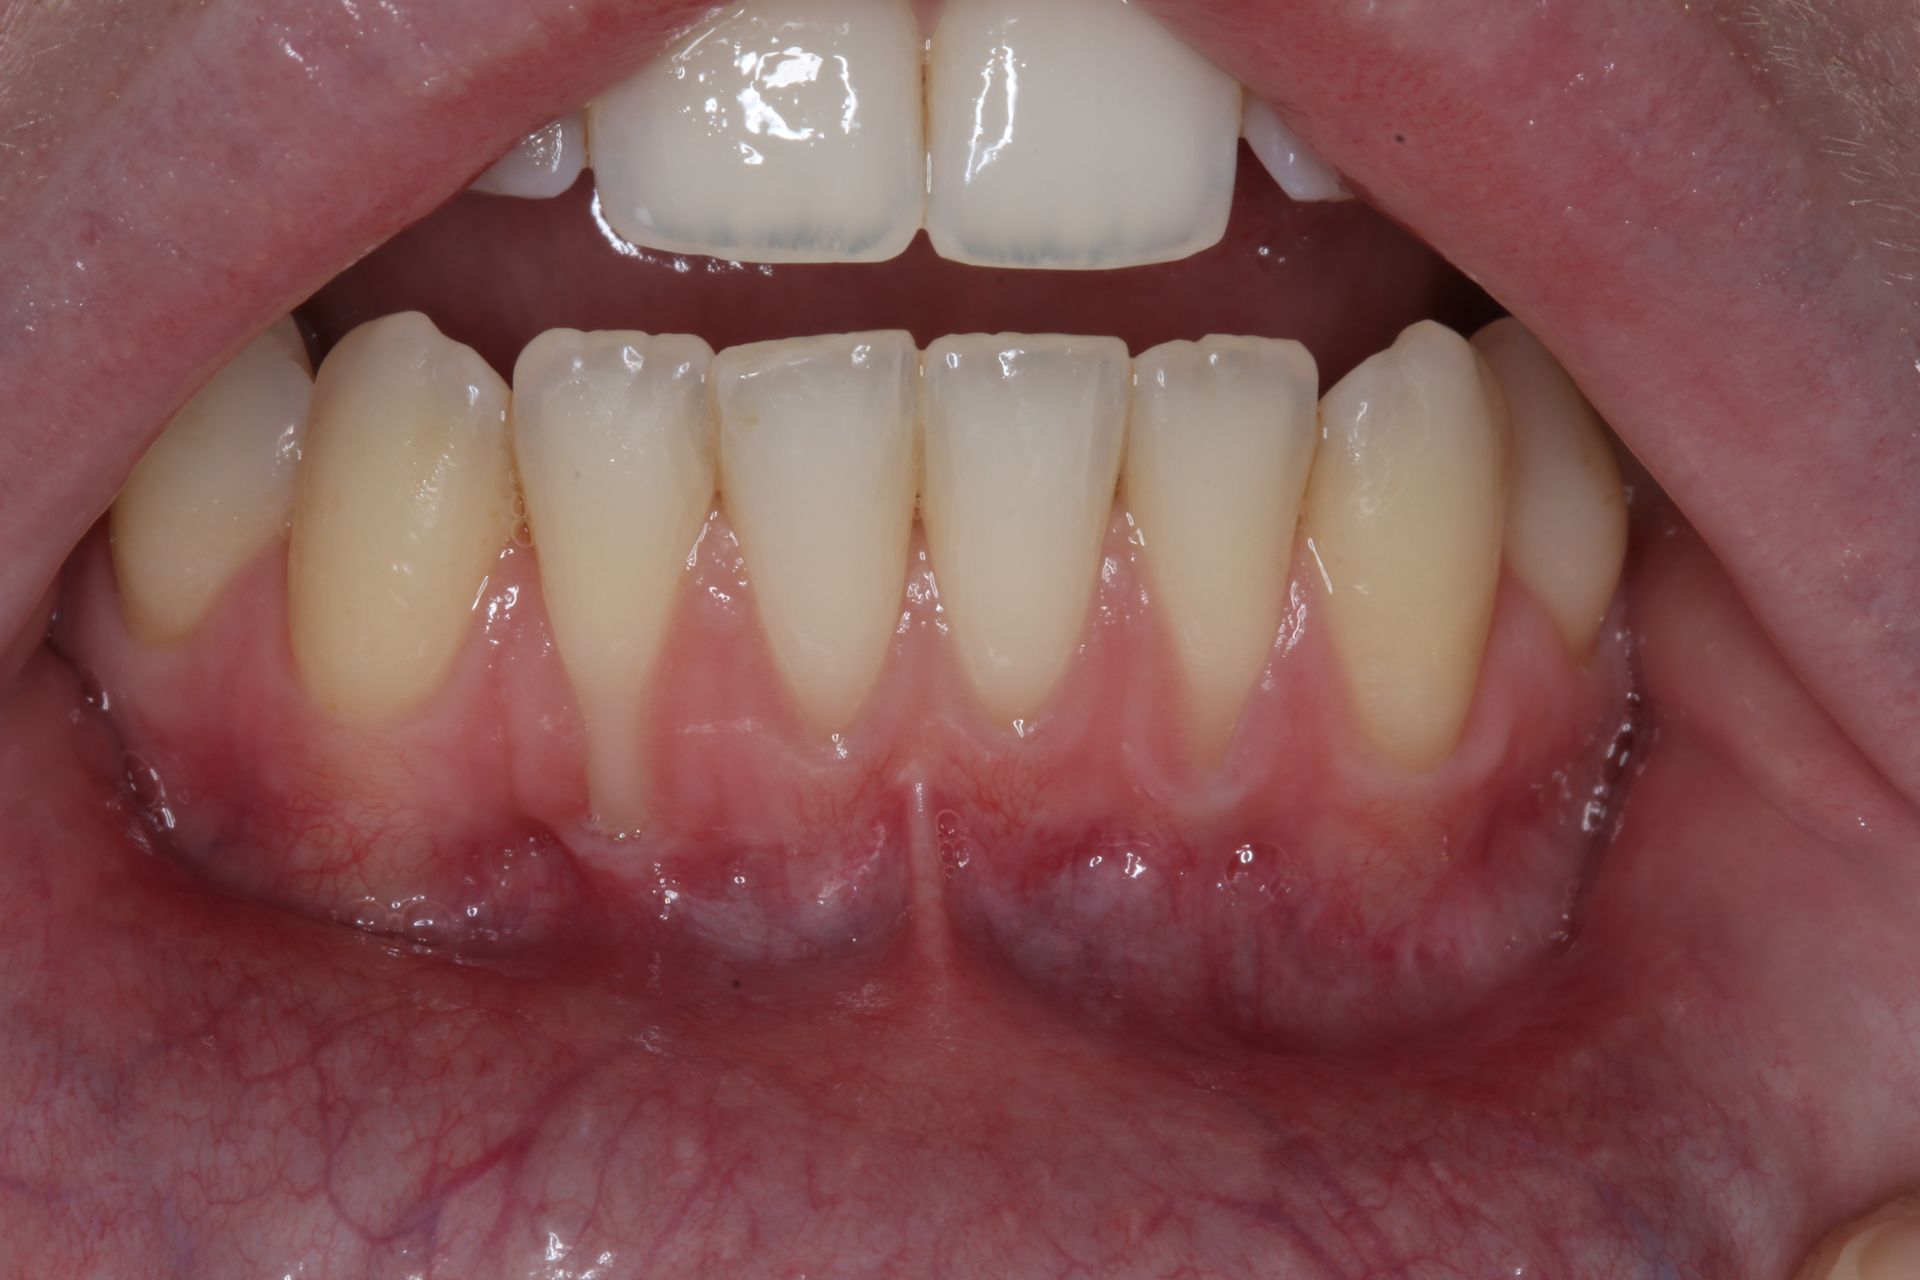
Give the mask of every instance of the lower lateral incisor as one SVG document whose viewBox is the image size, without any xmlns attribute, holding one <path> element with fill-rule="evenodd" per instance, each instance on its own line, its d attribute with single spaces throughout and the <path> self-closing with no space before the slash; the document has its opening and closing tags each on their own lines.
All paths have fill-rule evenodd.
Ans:
<svg viewBox="0 0 1920 1280">
<path fill-rule="evenodd" d="M 715 486 L 714 452 L 705 399 L 712 350 L 700 338 L 621 331 L 587 333 L 564 329 L 545 332 L 525 349 L 516 365 L 513 398 L 514 445 L 547 608 L 558 647 L 578 697 L 587 734 L 589 792 L 597 818 L 610 829 L 629 830 L 642 825 L 646 811 L 642 740 L 644 697 L 692 549 L 710 512 Z"/>
<path fill-rule="evenodd" d="M 1268 660 L 1279 628 L 1296 524 L 1317 441 L 1317 367 L 1307 348 L 1293 341 L 1219 336 L 1158 346 L 1136 357 L 1123 496 L 1135 526 L 1152 587 L 1186 676 L 1189 733 L 1197 756 L 1213 762 L 1224 752 L 1241 708 Z"/>
</svg>

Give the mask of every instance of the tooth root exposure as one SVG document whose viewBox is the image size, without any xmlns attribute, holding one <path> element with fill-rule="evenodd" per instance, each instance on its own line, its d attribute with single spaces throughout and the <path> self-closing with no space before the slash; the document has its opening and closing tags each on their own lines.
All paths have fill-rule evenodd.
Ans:
<svg viewBox="0 0 1920 1280">
<path fill-rule="evenodd" d="M 607 826 L 626 830 L 645 820 L 642 729 L 677 606 L 718 496 L 765 646 L 799 723 L 824 736 L 854 726 L 898 649 L 918 510 L 948 661 L 980 714 L 1005 727 L 1042 718 L 1086 641 L 1116 519 L 1127 523 L 1152 626 L 1173 655 L 1192 758 L 1219 762 L 1274 652 L 1289 591 L 1320 599 L 1348 704 L 1379 754 L 1404 768 L 1429 769 L 1447 758 L 1471 710 L 1503 563 L 1540 602 L 1577 660 L 1590 648 L 1620 576 L 1626 513 L 1603 427 L 1553 358 L 1517 323 L 1500 322 L 1469 342 L 1431 321 L 1415 325 L 1316 402 L 1315 362 L 1297 342 L 1225 337 L 1157 346 L 1132 361 L 1116 338 L 1002 334 L 942 338 L 921 354 L 901 331 L 799 338 L 713 352 L 697 337 L 549 330 L 522 352 L 511 390 L 474 354 L 413 313 L 364 324 L 339 342 L 310 384 L 299 344 L 271 330 L 218 374 L 163 435 L 111 513 L 112 548 L 126 617 L 143 642 L 170 644 L 191 632 L 239 570 L 289 532 L 286 611 L 296 669 L 315 705 L 343 722 L 392 721 L 429 700 L 474 632 L 489 575 L 514 534 L 516 473 L 554 642 L 582 714 L 592 807 Z"/>
</svg>

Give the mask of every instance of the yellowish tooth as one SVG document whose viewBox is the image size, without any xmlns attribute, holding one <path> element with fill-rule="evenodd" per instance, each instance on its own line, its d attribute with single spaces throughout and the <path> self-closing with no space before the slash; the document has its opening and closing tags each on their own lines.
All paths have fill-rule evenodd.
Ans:
<svg viewBox="0 0 1920 1280">
<path fill-rule="evenodd" d="M 823 731 L 834 732 L 850 724 L 877 679 L 899 620 L 914 508 L 917 351 L 904 331 L 783 340 L 728 349 L 715 360 L 714 384 L 720 422 L 721 490 L 752 575 L 758 610 L 776 661 L 807 717 Z"/>
<path fill-rule="evenodd" d="M 940 339 L 925 352 L 922 413 L 925 447 L 922 512 L 941 600 L 963 667 L 987 711 L 1003 721 L 1020 722 L 1036 714 L 1061 677 L 1085 627 L 1111 514 L 1124 437 L 1128 375 L 1127 349 L 1117 338 L 1005 335 L 970 335 Z"/>
<path fill-rule="evenodd" d="M 1496 386 L 1467 340 L 1431 321 L 1407 328 L 1391 348 L 1368 359 L 1328 392 L 1320 405 L 1323 437 L 1308 487 L 1304 529 L 1322 577 L 1331 631 L 1354 704 L 1375 743 L 1393 760 L 1408 768 L 1432 768 L 1446 758 L 1459 738 L 1470 708 L 1493 611 L 1500 570 L 1504 512 L 1505 410 Z"/>
<path fill-rule="evenodd" d="M 1505 552 L 1514 572 L 1552 616 L 1571 654 L 1582 658 L 1589 652 L 1618 586 L 1628 539 L 1628 515 L 1620 472 L 1608 444 L 1606 427 L 1561 365 L 1518 320 L 1508 317 L 1488 325 L 1472 341 L 1502 383 L 1513 426 Z"/>
<path fill-rule="evenodd" d="M 303 346 L 288 347 L 291 320 L 283 320 L 254 339 L 178 412 L 135 469 L 110 513 L 110 538 L 124 611 L 133 634 L 150 644 L 183 640 L 202 622 L 221 590 L 248 561 L 288 532 L 296 478 L 313 386 Z"/>
<path fill-rule="evenodd" d="M 507 386 L 474 351 L 443 336 L 419 313 L 401 313 L 360 325 L 339 342 L 319 369 L 295 507 L 288 581 L 290 633 L 297 668 L 312 699 L 328 713 L 353 722 L 400 716 L 426 700 L 438 686 L 469 633 L 469 623 L 512 524 L 512 477 L 506 430 Z"/>
<path fill-rule="evenodd" d="M 1311 354 L 1297 341 L 1217 337 L 1157 346 L 1136 358 L 1125 473 L 1125 501 L 1142 544 L 1148 575 L 1186 676 L 1192 745 L 1201 760 L 1220 759 L 1248 694 L 1264 668 L 1278 633 L 1296 524 L 1317 438 L 1317 369 Z"/>
<path fill-rule="evenodd" d="M 609 828 L 628 830 L 641 827 L 647 814 L 641 732 L 646 691 L 688 564 L 711 507 L 716 480 L 705 381 L 714 353 L 697 337 L 560 329 L 543 333 L 529 344 L 516 363 L 513 392 L 514 444 L 549 616 L 587 727 L 589 788 L 596 817 Z"/>
</svg>

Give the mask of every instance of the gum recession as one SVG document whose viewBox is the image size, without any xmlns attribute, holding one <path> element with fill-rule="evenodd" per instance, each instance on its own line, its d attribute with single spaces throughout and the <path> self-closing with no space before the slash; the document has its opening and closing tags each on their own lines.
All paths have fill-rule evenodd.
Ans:
<svg viewBox="0 0 1920 1280">
<path fill-rule="evenodd" d="M 293 1098 L 260 1096 L 259 1031 L 344 1028 L 367 1043 L 411 1044 L 420 1001 L 444 1010 L 462 1054 L 397 1094 L 402 1183 L 447 1231 L 568 1190 L 435 1173 L 460 1157 L 433 1141 L 496 1114 L 529 1120 L 521 1099 L 589 1060 L 605 1070 L 538 1109 L 539 1130 L 590 1133 L 609 1121 L 642 1150 L 598 1173 L 599 1236 L 646 1236 L 666 1266 L 690 1256 L 645 1219 L 658 1194 L 647 1168 L 684 1168 L 683 1142 L 699 1142 L 735 1192 L 804 1177 L 814 1202 L 871 1203 L 873 1185 L 965 1187 L 872 1225 L 909 1264 L 929 1232 L 943 1264 L 982 1260 L 981 1200 L 1010 1233 L 1043 1203 L 1129 1238 L 1108 1270 L 1212 1249 L 1216 1266 L 1381 1274 L 1487 1270 L 1523 1258 L 1532 1274 L 1780 1275 L 1813 1232 L 1911 1175 L 1913 1054 L 1883 1028 L 1911 1024 L 1916 975 L 1905 914 L 1914 832 L 1900 805 L 1794 685 L 1699 548 L 1679 535 L 1634 585 L 1661 739 L 1556 1016 L 1483 1058 L 1377 1063 L 1278 1061 L 1220 1076 L 1107 1055 L 1035 1022 L 1023 1043 L 999 1023 L 994 1057 L 922 1058 L 919 1080 L 965 1065 L 971 1091 L 902 1096 L 867 1117 L 826 1101 L 873 1075 L 886 1050 L 847 1020 L 787 1020 L 754 1051 L 700 1063 L 713 1085 L 666 1098 L 653 1057 L 619 1057 L 633 1028 L 576 1003 L 567 1044 L 525 1034 L 527 1012 L 481 976 L 409 971 L 412 998 L 396 1002 L 380 961 L 233 904 L 187 894 L 158 863 L 96 855 L 124 844 L 124 827 L 89 797 L 112 760 L 56 734 L 71 704 L 70 682 L 39 660 L 0 723 L 0 807 L 13 823 L 6 896 L 27 926 L 7 938 L 10 971 L 35 974 L 38 1009 L 94 1009 L 105 1023 L 65 1026 L 61 1052 L 116 1069 L 141 1101 L 227 1088 L 223 1124 L 280 1125 Z M 1296 108 L 1310 141 L 1551 336 L 1611 418 L 1702 522 L 1838 714 L 1913 792 L 1890 688 L 1913 687 L 1897 664 L 1914 547 L 1886 495 L 1912 475 L 1910 444 L 1872 431 L 1911 359 L 1890 359 L 1895 291 L 1848 300 L 1861 269 L 1740 292 L 1730 273 L 1778 259 L 1724 233 L 1830 251 L 1849 225 L 1823 195 L 1749 203 L 1732 190 L 1701 198 L 1691 223 L 1660 194 L 1690 189 L 1689 139 L 1723 138 L 1723 174 L 1807 193 L 1807 173 L 1767 174 L 1763 155 L 1801 165 L 1786 116 L 1738 109 L 1753 95 L 1698 29 L 1602 4 L 1527 9 L 1492 58 L 1462 46 L 1489 26 L 1406 10 L 1372 28 L 1338 4 L 1297 6 L 1284 34 L 1263 29 L 1256 5 L 1184 5 L 1236 72 Z M 290 138 L 313 118 L 343 123 L 293 155 L 288 215 L 266 227 L 245 207 L 208 217 L 200 189 L 150 202 L 176 159 L 136 122 L 176 118 L 193 96 L 155 75 L 122 95 L 132 123 L 39 190 L 7 242 L 12 333 L 64 298 L 89 302 L 88 326 L 45 324 L 0 355 L 0 387 L 20 412 L 6 424 L 0 530 L 7 616 L 21 617 L 78 529 L 102 508 L 146 433 L 238 340 L 538 120 L 589 95 L 592 80 L 636 55 L 656 10 L 587 6 L 528 25 L 524 8 L 470 4 L 409 11 L 425 46 L 474 73 L 399 105 L 268 57 L 237 63 L 257 84 L 194 86 L 261 104 L 246 126 Z M 61 1216 L 91 1172 L 112 1169 L 72 1104 L 45 1112 L 28 1061 L 6 1074 L 19 1115 L 42 1117 L 34 1149 L 72 1174 L 18 1211 L 20 1256 L 61 1264 L 100 1240 L 180 1257 L 181 1233 L 146 1235 L 140 1217 Z M 838 1151 L 927 1114 L 972 1115 L 1002 1160 L 986 1168 L 937 1143 L 925 1168 L 896 1153 L 847 1175 L 729 1148 L 741 1086 L 789 1103 L 788 1148 Z M 254 1169 L 274 1190 L 212 1186 L 190 1225 L 250 1258 L 277 1253 L 306 1202 L 272 1170 Z M 1752 362 L 1674 359 L 1720 326 L 1734 293 L 1764 332 Z M 1824 574 L 1805 557 L 1833 545 L 1815 523 L 1833 510 L 1870 512 L 1851 545 L 1880 575 Z M 177 1129 L 120 1134 L 145 1169 L 201 1179 Z M 1580 124 L 1655 93 L 1690 116 L 1616 137 Z M 284 1043 L 323 1097 L 382 1071 Z M 1111 1222 L 1114 1187 L 1130 1202 L 1181 1206 L 1179 1241 Z M 335 1168 L 395 1153 L 350 1124 L 326 1146 Z M 1564 94 L 1575 61 L 1626 45 L 1620 74 Z M 333 180 L 364 162 L 374 215 L 343 211 Z M 1109 1189 L 1020 1176 L 1022 1169 L 1107 1169 Z M 1462 125 L 1411 150 L 1389 142 L 1406 119 Z M 1044 1257 L 995 1251 L 1001 1270 L 1059 1270 L 1060 1233 Z M 692 1206 L 704 1242 L 741 1229 L 708 1200 Z M 401 139 L 351 126 L 419 111 L 427 126 Z M 393 1239 L 393 1221 L 358 1211 L 352 1246 Z M 1784 331 L 1800 292 L 1834 321 Z M 636 1096 L 692 1121 L 632 1126 Z M 1508 116 L 1560 122 L 1523 140 L 1497 130 Z M 249 172 L 245 144 L 192 174 Z M 1824 627 L 1865 607 L 1896 629 Z M 966 1010 L 940 1036 L 963 1045 L 982 1028 Z M 96 268 L 91 288 L 47 265 L 79 258 Z M 1765 499 L 1782 476 L 1809 490 L 1789 503 Z M 134 943 L 166 945 L 174 963 L 156 970 Z M 1128 1117 L 1129 1143 L 1106 1141 L 1114 1114 Z M 514 1146 L 519 1169 L 558 1153 Z M 1768 512 L 1773 529 L 1736 521 L 1736 509 Z M 1566 207 L 1600 211 L 1555 234 Z M 569 42 L 603 63 L 546 56 Z M 1825 437 L 1799 427 L 1831 419 L 1849 428 Z M 149 221 L 99 235 L 132 208 Z M 195 147 L 232 143 L 198 127 Z M 1716 474 L 1685 464 L 1717 452 Z"/>
<path fill-rule="evenodd" d="M 1812 163 L 1819 139 L 1847 129 L 1773 110 L 1758 72 L 1685 11 L 1613 1 L 1457 17 L 1438 6 L 1356 10 L 1332 0 L 1289 7 L 1283 24 L 1256 0 L 1162 0 L 1161 11 L 1244 81 L 1287 107 L 1307 140 L 1455 263 L 1463 264 L 1555 347 L 1619 432 L 1688 510 L 1832 710 L 1910 797 L 1920 795 L 1920 706 L 1876 692 L 1920 684 L 1920 512 L 1899 500 L 1920 480 L 1920 439 L 1905 431 L 1819 433 L 1801 425 L 1834 420 L 1896 424 L 1914 392 L 1916 350 L 1895 288 L 1897 249 L 1858 249 L 1890 238 L 1860 222 L 1875 213 Z M 172 54 L 128 75 L 147 28 L 128 22 L 112 51 L 61 41 L 8 84 L 7 119 L 47 119 L 44 104 L 99 91 L 114 125 L 61 140 L 27 135 L 61 165 L 11 172 L 8 327 L 22 338 L 0 354 L 0 395 L 40 410 L 9 422 L 0 462 L 0 622 L 19 624 L 164 418 L 248 336 L 452 192 L 527 128 L 579 104 L 699 10 L 698 4 L 596 0 L 574 5 L 426 2 L 362 17 L 358 8 L 226 3 L 207 4 Z M 1737 314 L 1754 356 L 1692 363 L 1669 358 L 1719 332 Z M 1829 513 L 1883 513 L 1838 544 Z M 207 211 L 206 196 L 223 188 L 273 194 Z M 1873 617 L 1875 626 L 1837 631 L 1819 620 L 1836 614 Z M 240 119 L 200 102 L 257 103 Z M 1716 174 L 1702 191 L 1692 166 Z"/>
<path fill-rule="evenodd" d="M 1387 16 L 1330 2 L 1292 7 L 1279 25 L 1253 0 L 1167 0 L 1160 7 L 1229 70 L 1291 109 L 1307 140 L 1454 262 L 1464 264 L 1553 345 L 1616 427 L 1690 512 L 1839 717 L 1910 795 L 1920 795 L 1920 708 L 1874 691 L 1920 683 L 1920 514 L 1898 501 L 1920 478 L 1920 443 L 1909 433 L 1824 435 L 1799 428 L 1838 415 L 1893 424 L 1911 399 L 1916 354 L 1883 257 L 1854 249 L 1878 238 L 1808 160 L 1813 147 L 1720 41 L 1682 14 L 1614 1 L 1462 22 L 1414 6 Z M 125 84 L 97 83 L 114 59 L 75 44 L 12 80 L 9 119 L 42 119 L 45 102 L 112 88 L 113 126 L 63 140 L 58 169 L 20 168 L 4 268 L 15 286 L 8 317 L 24 339 L 0 354 L 0 394 L 41 411 L 8 425 L 0 484 L 0 621 L 21 622 L 71 545 L 109 499 L 157 425 L 250 334 L 445 197 L 531 125 L 576 106 L 699 9 L 691 4 L 602 0 L 567 6 L 423 3 L 362 18 L 358 8 L 258 7 L 231 0 L 206 6 L 180 48 Z M 1756 355 L 1649 378 L 1731 315 L 1745 319 Z M 1827 513 L 1904 511 L 1835 546 Z M 225 188 L 274 193 L 270 202 L 236 201 L 207 217 L 206 194 Z M 1679 204 L 1664 193 L 1699 190 L 1687 165 L 1712 165 L 1716 187 Z M 1885 624 L 1840 634 L 1814 621 L 1837 612 Z M 258 103 L 242 120 L 196 101 Z M 128 23 L 121 51 L 131 59 L 145 30 Z M 1760 523 L 1754 511 L 1803 513 Z"/>
<path fill-rule="evenodd" d="M 1625 643 L 1610 632 L 1585 666 L 1568 664 L 1550 622 L 1516 580 L 1506 582 L 1468 728 L 1448 764 L 1431 774 L 1406 774 L 1377 760 L 1348 708 L 1302 558 L 1274 677 L 1252 693 L 1238 740 L 1219 775 L 1195 771 L 1182 753 L 1178 678 L 1120 517 L 1114 518 L 1088 639 L 1027 742 L 978 713 L 945 645 L 923 554 L 882 683 L 839 750 L 796 720 L 754 623 L 752 572 L 717 516 L 680 603 L 647 712 L 651 818 L 646 835 L 614 843 L 588 825 L 583 728 L 546 622 L 531 557 L 511 552 L 494 578 L 466 657 L 427 707 L 394 725 L 365 730 L 329 724 L 301 690 L 286 636 L 283 549 L 265 552 L 212 620 L 178 648 L 144 649 L 125 632 L 108 557 L 96 539 L 63 609 L 59 643 L 105 692 L 124 742 L 168 787 L 172 847 L 211 881 L 321 919 L 352 919 L 358 903 L 426 899 L 441 914 L 482 897 L 484 936 L 444 924 L 460 948 L 561 957 L 620 989 L 619 971 L 642 954 L 683 993 L 751 972 L 761 990 L 807 980 L 823 961 L 941 963 L 953 925 L 977 960 L 1010 966 L 1072 1008 L 1093 992 L 1125 1018 L 1147 1013 L 1190 1037 L 1223 1028 L 1243 1040 L 1295 1048 L 1397 1038 L 1489 1007 L 1545 973 L 1612 824 L 1615 735 L 1629 718 Z M 510 894 L 483 868 L 526 847 Z"/>
</svg>

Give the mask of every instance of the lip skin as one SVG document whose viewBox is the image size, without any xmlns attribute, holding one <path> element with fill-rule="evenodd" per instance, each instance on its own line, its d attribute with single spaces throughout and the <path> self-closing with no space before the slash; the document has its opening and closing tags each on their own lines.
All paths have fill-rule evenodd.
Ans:
<svg viewBox="0 0 1920 1280">
<path fill-rule="evenodd" d="M 1919 1156 L 1915 903 L 1920 759 L 1920 688 L 1920 538 L 1914 537 L 1911 294 L 1818 139 L 1853 135 L 1828 99 L 1782 92 L 1723 30 L 1679 7 L 1300 4 L 1279 25 L 1257 0 L 1164 0 L 1158 10 L 1286 113 L 1289 124 L 1371 199 L 1414 227 L 1542 333 L 1707 538 L 1661 531 L 1631 584 L 1660 725 L 1628 830 L 1596 894 L 1560 1021 L 1545 1020 L 1462 1071 L 1267 1059 L 1223 1075 L 1108 1057 L 1017 1016 L 936 1002 L 899 1037 L 836 1021 L 857 1048 L 791 1023 L 722 1053 L 670 1018 L 636 1036 L 628 1011 L 570 999 L 564 1012 L 491 974 L 426 965 L 186 890 L 157 860 L 133 858 L 125 814 L 92 785 L 111 762 L 98 740 L 70 741 L 68 673 L 9 647 L 28 667 L 0 718 L 0 903 L 21 923 L 0 946 L 0 968 L 27 976 L 6 1005 L 4 1044 L 61 1053 L 149 1109 L 220 1086 L 246 1095 L 217 1118 L 233 1131 L 308 1120 L 331 1141 L 246 1185 L 286 1219 L 356 1215 L 349 1243 L 394 1266 L 423 1250 L 413 1223 L 478 1224 L 580 1198 L 577 1186 L 528 1174 L 551 1145 L 598 1139 L 652 1104 L 636 1151 L 595 1147 L 607 1217 L 566 1226 L 569 1247 L 632 1232 L 671 1270 L 753 1230 L 726 1210 L 767 1163 L 728 1126 L 743 1095 L 787 1106 L 791 1147 L 869 1157 L 767 1172 L 823 1202 L 856 1204 L 875 1184 L 962 1187 L 997 1207 L 969 1220 L 939 1194 L 912 1221 L 953 1251 L 916 1255 L 912 1233 L 878 1241 L 908 1263 L 1007 1263 L 972 1251 L 986 1224 L 1041 1235 L 1033 1206 L 1055 1204 L 1111 1229 L 1107 1270 L 1227 1241 L 1218 1269 L 1290 1264 L 1334 1276 L 1522 1266 L 1529 1274 L 1779 1275 L 1821 1230 L 1910 1181 Z M 38 635 L 52 576 L 169 411 L 250 333 L 469 179 L 513 139 L 627 70 L 697 5 L 431 0 L 381 11 L 233 1 L 173 26 L 150 58 L 115 61 L 112 105 L 66 134 L 49 168 L 8 173 L 0 320 L 0 634 Z M 9 1230 L 53 1264 L 111 1237 L 133 1257 L 180 1245 L 137 1215 L 56 1224 L 25 1136 L 0 1142 Z M 345 1202 L 322 1155 L 388 1163 L 405 1147 L 415 1218 Z M 64 1169 L 91 1168 L 85 1110 L 46 1103 L 30 1059 L 0 1075 L 22 1116 L 47 1116 Z M 713 1149 L 686 1237 L 636 1215 L 705 1143 Z M 1035 1115 L 1075 1120 L 1066 1160 L 1115 1172 L 1119 1197 L 1031 1175 L 1063 1154 L 1030 1137 Z M 988 1077 L 959 1102 L 927 1084 L 889 1093 L 876 1040 L 913 1061 Z M 197 1225 L 255 1260 L 288 1247 L 259 1207 Z M 470 1040 L 422 1084 L 418 1009 L 440 1009 Z M 926 1116 L 961 1112 L 976 1126 L 930 1154 L 887 1147 Z M 59 32 L 30 26 L 0 42 L 0 66 L 26 66 Z M 1013 1024 L 1026 1047 L 983 1063 L 953 1048 Z M 198 1178 L 182 1149 L 147 1142 L 139 1156 L 179 1185 Z M 392 1047 L 403 1068 L 328 1054 L 351 1035 Z M 0 90 L 0 119 L 53 90 L 31 74 Z M 76 1006 L 117 1011 L 88 1038 L 59 1019 Z M 1117 1110 L 1143 1129 L 1109 1146 L 1091 1134 Z M 371 1073 L 404 1104 L 379 1113 L 362 1081 Z M 1063 1081 L 1108 1086 L 1092 1111 Z"/>
</svg>

